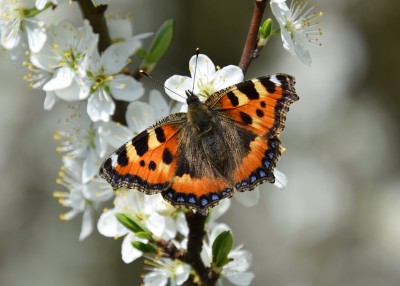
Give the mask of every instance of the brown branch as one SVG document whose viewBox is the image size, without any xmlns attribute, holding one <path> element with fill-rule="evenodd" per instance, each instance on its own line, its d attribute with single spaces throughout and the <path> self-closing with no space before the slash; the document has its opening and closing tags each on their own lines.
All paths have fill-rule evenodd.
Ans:
<svg viewBox="0 0 400 286">
<path fill-rule="evenodd" d="M 242 70 L 245 74 L 252 60 L 258 56 L 257 49 L 257 40 L 258 32 L 263 15 L 265 10 L 266 4 L 266 0 L 255 0 L 255 6 L 254 4 L 253 14 L 250 26 L 245 44 L 239 64 L 239 66 Z"/>
</svg>

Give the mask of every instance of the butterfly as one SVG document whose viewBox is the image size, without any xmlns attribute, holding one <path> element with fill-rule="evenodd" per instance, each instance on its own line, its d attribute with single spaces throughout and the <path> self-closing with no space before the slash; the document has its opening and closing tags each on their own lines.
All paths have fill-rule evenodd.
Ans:
<svg viewBox="0 0 400 286">
<path fill-rule="evenodd" d="M 173 205 L 187 207 L 206 215 L 209 209 L 218 204 L 220 200 L 231 197 L 235 190 L 240 192 L 249 191 L 263 182 L 274 183 L 275 179 L 273 172 L 277 161 L 281 154 L 279 135 L 284 128 L 286 116 L 290 104 L 299 99 L 294 88 L 295 80 L 292 76 L 284 74 L 277 74 L 244 81 L 216 92 L 203 102 L 190 90 L 186 91 L 188 112 L 171 114 L 145 130 L 111 154 L 100 166 L 100 176 L 108 181 L 114 189 L 124 187 L 137 189 L 147 194 L 161 193 L 164 199 Z"/>
</svg>

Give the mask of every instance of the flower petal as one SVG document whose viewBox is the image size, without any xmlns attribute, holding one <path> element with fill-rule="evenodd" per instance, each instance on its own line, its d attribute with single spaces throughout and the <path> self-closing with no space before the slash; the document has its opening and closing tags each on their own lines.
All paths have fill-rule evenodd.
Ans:
<svg viewBox="0 0 400 286">
<path fill-rule="evenodd" d="M 204 75 L 213 76 L 216 70 L 214 63 L 213 63 L 209 57 L 203 54 L 199 54 L 198 56 L 197 63 L 197 69 L 195 77 L 194 75 L 196 64 L 196 55 L 192 56 L 189 62 L 189 70 L 191 74 L 191 78 L 198 77 L 200 78 L 204 76 Z"/>
<path fill-rule="evenodd" d="M 105 139 L 107 143 L 113 147 L 113 148 L 117 148 L 132 138 L 133 134 L 133 132 L 125 126 L 124 126 L 115 122 L 111 121 L 104 124 L 100 127 L 99 128 L 99 135 Z"/>
<path fill-rule="evenodd" d="M 239 249 L 243 246 L 239 246 L 232 250 L 228 256 L 228 257 L 233 259 L 226 267 L 226 271 L 231 271 L 244 272 L 248 270 L 251 265 L 252 261 L 252 255 L 249 251 Z"/>
<path fill-rule="evenodd" d="M 182 285 L 189 277 L 189 273 L 190 275 L 191 268 L 189 265 L 185 264 L 180 264 L 182 265 L 177 266 L 175 270 L 175 275 L 176 285 Z"/>
<path fill-rule="evenodd" d="M 257 204 L 260 198 L 259 187 L 256 187 L 255 189 L 251 191 L 241 192 L 236 192 L 235 197 L 239 203 L 240 203 L 246 207 L 251 207 Z"/>
<path fill-rule="evenodd" d="M 68 67 L 61 67 L 56 70 L 52 79 L 51 79 L 43 86 L 43 90 L 48 91 L 62 89 L 66 88 L 70 86 L 74 78 L 75 74 L 73 70 Z"/>
<path fill-rule="evenodd" d="M 149 37 L 153 35 L 155 33 L 149 32 L 147 33 L 143 33 L 126 39 L 125 42 L 122 42 L 128 50 L 129 54 L 132 55 L 140 48 L 141 48 L 143 43 L 142 39 L 148 38 Z"/>
<path fill-rule="evenodd" d="M 91 149 L 87 152 L 86 157 L 83 163 L 82 178 L 82 182 L 85 183 L 89 182 L 97 173 L 98 169 L 96 164 L 97 162 L 97 157 L 95 151 L 92 149 Z"/>
<path fill-rule="evenodd" d="M 224 214 L 226 213 L 226 212 L 229 208 L 231 204 L 231 200 L 221 200 L 219 204 L 215 207 L 210 210 L 210 214 L 209 223 L 212 222 L 216 221 L 218 219 Z"/>
<path fill-rule="evenodd" d="M 311 55 L 308 49 L 303 46 L 303 45 L 296 43 L 295 44 L 295 52 L 298 58 L 305 64 L 309 66 L 311 66 L 312 60 Z"/>
<path fill-rule="evenodd" d="M 231 272 L 225 275 L 225 276 L 232 284 L 240 286 L 246 286 L 251 285 L 251 283 L 255 276 L 254 273 L 248 272 L 243 272 L 235 273 Z"/>
<path fill-rule="evenodd" d="M 149 230 L 157 236 L 159 237 L 163 234 L 165 226 L 165 221 L 164 217 L 156 213 L 152 213 L 148 218 L 146 222 L 146 225 Z"/>
<path fill-rule="evenodd" d="M 159 91 L 157 90 L 152 90 L 151 92 L 150 90 L 149 100 L 149 104 L 154 108 L 156 117 L 156 120 L 159 120 L 165 117 L 169 114 L 169 107 L 166 101 Z"/>
<path fill-rule="evenodd" d="M 35 52 L 39 52 L 43 46 L 47 38 L 47 36 L 44 28 L 42 24 L 39 20 L 33 18 L 31 19 L 26 19 L 24 22 L 24 27 L 26 31 L 28 41 L 30 50 L 35 53 Z"/>
<path fill-rule="evenodd" d="M 89 97 L 87 107 L 87 112 L 92 121 L 96 122 L 100 120 L 107 122 L 110 120 L 110 116 L 114 114 L 115 110 L 115 103 L 107 93 L 102 89 L 100 89 Z"/>
<path fill-rule="evenodd" d="M 220 223 L 215 226 L 214 226 L 209 235 L 210 245 L 212 245 L 215 240 L 219 235 L 220 234 L 225 231 L 231 231 L 230 227 L 226 224 L 224 223 Z"/>
<path fill-rule="evenodd" d="M 272 1 L 270 2 L 271 10 L 273 14 L 277 20 L 281 27 L 281 29 L 285 27 L 287 17 L 290 15 L 290 10 L 286 3 L 286 0 L 275 0 L 277 1 Z"/>
<path fill-rule="evenodd" d="M 46 96 L 44 102 L 44 108 L 45 110 L 49 110 L 52 109 L 55 104 L 56 103 L 58 98 L 57 97 L 54 91 L 48 91 L 47 93 L 46 91 Z"/>
<path fill-rule="evenodd" d="M 165 272 L 157 271 L 153 271 L 146 273 L 143 278 L 143 285 L 146 286 L 153 286 L 157 285 L 162 286 L 166 286 L 168 282 L 168 276 L 163 273 Z"/>
<path fill-rule="evenodd" d="M 215 81 L 214 86 L 216 90 L 219 90 L 238 83 L 242 81 L 243 81 L 244 77 L 243 71 L 237 66 L 231 65 L 229 65 L 217 71 L 215 75 Z"/>
<path fill-rule="evenodd" d="M 110 35 L 113 40 L 117 40 L 121 41 L 122 40 L 120 39 L 125 40 L 132 35 L 132 26 L 131 21 L 130 21 L 126 19 L 108 19 L 107 21 L 107 25 Z"/>
<path fill-rule="evenodd" d="M 126 117 L 127 123 L 131 130 L 137 133 L 139 133 L 145 129 L 149 126 L 155 123 L 155 117 L 154 110 L 149 104 L 138 101 L 134 101 L 136 102 L 131 102 L 128 106 L 126 113 Z"/>
<path fill-rule="evenodd" d="M 174 75 L 167 79 L 164 84 L 165 84 L 165 92 L 166 92 L 168 96 L 177 101 L 181 102 L 186 103 L 186 97 L 187 97 L 185 92 L 188 90 L 192 90 L 193 88 L 193 79 L 189 77 L 183 76 Z"/>
<path fill-rule="evenodd" d="M 135 234 L 129 234 L 124 238 L 121 249 L 122 260 L 127 264 L 132 262 L 138 258 L 142 256 L 143 253 L 134 247 L 133 247 L 131 243 L 136 240 L 136 237 L 133 235 Z"/>
<path fill-rule="evenodd" d="M 57 97 L 63 100 L 68 101 L 75 101 L 84 99 L 87 97 L 88 93 L 86 93 L 86 90 L 82 90 L 81 86 L 78 84 L 76 80 L 73 80 L 70 86 L 66 87 L 67 88 L 59 89 L 55 90 Z"/>
<path fill-rule="evenodd" d="M 80 242 L 81 241 L 88 237 L 92 232 L 94 227 L 93 220 L 93 215 L 92 213 L 93 211 L 91 207 L 86 207 L 84 213 L 83 213 L 81 230 L 79 238 Z"/>
<path fill-rule="evenodd" d="M 1 39 L 1 43 L 3 47 L 9 50 L 15 48 L 19 43 L 21 39 L 20 25 L 20 21 L 15 21 L 15 23 L 9 23 L 7 27 L 1 27 L 1 34 L 0 32 Z M 12 27 L 12 29 L 8 28 Z"/>
<path fill-rule="evenodd" d="M 111 75 L 111 74 L 115 74 L 121 71 L 128 63 L 128 59 L 129 55 L 127 50 L 124 46 L 120 45 L 119 46 L 118 43 L 110 46 L 102 53 L 101 58 L 101 65 L 104 69 L 106 74 Z"/>
<path fill-rule="evenodd" d="M 144 93 L 144 89 L 142 84 L 129 76 L 123 75 L 116 75 L 113 80 L 109 84 L 110 90 L 113 97 L 116 99 L 127 101 L 133 101 L 139 99 Z"/>
<path fill-rule="evenodd" d="M 107 237 L 120 237 L 125 235 L 129 233 L 129 231 L 116 219 L 115 214 L 116 213 L 114 209 L 110 210 L 102 213 L 97 224 L 97 228 L 100 234 Z"/>
<path fill-rule="evenodd" d="M 279 187 L 277 188 L 283 189 L 287 186 L 288 180 L 288 179 L 285 174 L 280 171 L 277 169 L 275 169 L 274 172 L 275 179 L 274 186 Z"/>
</svg>

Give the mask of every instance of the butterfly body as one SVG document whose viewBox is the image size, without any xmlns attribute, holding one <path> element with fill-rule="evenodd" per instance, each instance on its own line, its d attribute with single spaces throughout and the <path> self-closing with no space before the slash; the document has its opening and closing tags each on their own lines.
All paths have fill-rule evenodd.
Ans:
<svg viewBox="0 0 400 286">
<path fill-rule="evenodd" d="M 275 182 L 273 170 L 280 153 L 280 142 L 277 136 L 284 127 L 285 116 L 290 104 L 298 99 L 294 89 L 294 80 L 290 75 L 278 74 L 246 81 L 214 93 L 204 103 L 200 101 L 198 96 L 189 91 L 186 92 L 187 96 L 188 112 L 172 114 L 139 134 L 116 151 L 104 161 L 100 169 L 100 175 L 104 178 L 116 189 L 122 187 L 135 188 L 148 194 L 161 193 L 166 200 L 177 206 L 186 206 L 205 214 L 209 208 L 217 204 L 222 199 L 232 196 L 234 191 L 248 191 L 264 181 Z"/>
</svg>

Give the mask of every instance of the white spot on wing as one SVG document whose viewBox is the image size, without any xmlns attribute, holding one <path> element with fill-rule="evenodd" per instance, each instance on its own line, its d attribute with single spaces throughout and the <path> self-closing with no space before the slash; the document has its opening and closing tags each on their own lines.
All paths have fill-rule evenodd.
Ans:
<svg viewBox="0 0 400 286">
<path fill-rule="evenodd" d="M 117 164 L 118 155 L 117 154 L 113 154 L 111 157 L 111 163 L 112 167 L 115 167 Z"/>
<path fill-rule="evenodd" d="M 270 77 L 270 81 L 274 83 L 279 86 L 281 85 L 281 83 L 277 78 L 275 75 L 271 75 Z"/>
</svg>

